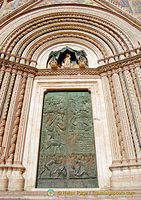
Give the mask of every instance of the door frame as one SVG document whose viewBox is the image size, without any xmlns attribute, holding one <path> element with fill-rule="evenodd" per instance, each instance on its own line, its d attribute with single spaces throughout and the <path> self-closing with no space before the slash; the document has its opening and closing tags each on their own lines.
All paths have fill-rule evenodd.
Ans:
<svg viewBox="0 0 141 200">
<path fill-rule="evenodd" d="M 39 143 L 40 141 L 41 127 L 42 111 L 44 95 L 47 91 L 72 90 L 88 90 L 91 94 L 92 112 L 93 124 L 95 143 L 96 154 L 97 168 L 97 172 L 99 189 L 106 189 L 110 188 L 110 179 L 111 173 L 108 167 L 111 165 L 112 161 L 109 136 L 106 115 L 104 100 L 101 81 L 100 79 L 96 79 L 83 77 L 76 77 L 72 78 L 68 77 L 36 77 L 34 81 L 32 94 L 27 128 L 24 154 L 23 165 L 25 166 L 26 170 L 24 175 L 25 179 L 25 190 L 42 190 L 38 188 L 35 189 L 36 183 L 36 178 L 38 162 Z"/>
</svg>

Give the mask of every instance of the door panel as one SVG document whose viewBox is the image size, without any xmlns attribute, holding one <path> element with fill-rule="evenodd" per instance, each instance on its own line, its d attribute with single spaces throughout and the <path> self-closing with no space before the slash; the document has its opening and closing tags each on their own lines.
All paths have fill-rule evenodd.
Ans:
<svg viewBox="0 0 141 200">
<path fill-rule="evenodd" d="M 98 187 L 97 177 L 96 160 L 95 147 L 93 133 L 93 123 L 92 118 L 91 97 L 89 92 L 85 91 L 75 92 L 77 91 L 72 92 L 48 92 L 44 97 L 41 134 L 39 156 L 38 168 L 37 177 L 37 188 L 85 188 Z"/>
</svg>

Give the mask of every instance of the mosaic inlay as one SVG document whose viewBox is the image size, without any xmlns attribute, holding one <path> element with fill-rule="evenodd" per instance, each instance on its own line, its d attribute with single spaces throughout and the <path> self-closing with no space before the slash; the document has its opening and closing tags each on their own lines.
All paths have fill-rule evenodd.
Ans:
<svg viewBox="0 0 141 200">
<path fill-rule="evenodd" d="M 140 18 L 141 18 L 141 0 L 104 0 L 106 1 L 104 2 L 109 1 L 115 5 L 119 7 L 123 10 L 128 12 L 128 13 L 132 14 L 137 17 Z M 39 3 L 37 7 L 41 7 L 50 5 L 63 4 L 81 4 L 94 6 L 99 5 L 93 0 L 44 0 L 40 3 Z M 8 14 L 14 10 L 18 8 L 24 4 L 31 0 L 14 0 L 9 2 L 8 2 L 2 14 L 4 16 Z"/>
</svg>

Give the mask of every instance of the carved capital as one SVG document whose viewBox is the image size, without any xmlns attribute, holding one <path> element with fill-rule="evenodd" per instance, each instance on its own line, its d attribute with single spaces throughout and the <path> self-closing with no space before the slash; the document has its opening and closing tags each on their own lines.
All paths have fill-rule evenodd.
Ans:
<svg viewBox="0 0 141 200">
<path fill-rule="evenodd" d="M 123 72 L 123 70 L 124 69 L 120 68 L 118 69 L 118 73 L 121 72 Z"/>
<path fill-rule="evenodd" d="M 7 68 L 5 71 L 10 73 L 11 72 L 11 68 Z"/>
<path fill-rule="evenodd" d="M 135 63 L 136 68 L 137 67 L 140 67 L 141 65 L 140 63 Z"/>
<path fill-rule="evenodd" d="M 131 64 L 133 65 L 129 65 L 129 69 L 134 69 L 135 67 L 135 65 Z"/>
<path fill-rule="evenodd" d="M 25 72 L 23 74 L 23 78 L 27 78 L 28 74 L 29 73 Z"/>
<path fill-rule="evenodd" d="M 113 74 L 117 73 L 116 74 L 118 73 L 118 69 L 113 69 L 112 72 Z"/>
<path fill-rule="evenodd" d="M 33 78 L 35 77 L 35 75 L 31 73 L 30 74 L 29 72 L 28 77 Z"/>
<path fill-rule="evenodd" d="M 18 69 L 17 75 L 22 75 L 22 71 L 19 71 Z"/>
<path fill-rule="evenodd" d="M 105 73 L 101 73 L 100 76 L 103 77 L 108 75 L 108 73 L 104 72 Z"/>
<path fill-rule="evenodd" d="M 3 71 L 5 71 L 5 67 L 3 63 L 2 66 L 0 70 Z"/>
<path fill-rule="evenodd" d="M 12 72 L 12 74 L 17 74 L 17 70 L 15 69 L 13 69 Z"/>
<path fill-rule="evenodd" d="M 128 68 L 130 67 L 127 66 L 123 67 L 124 72 L 125 71 L 128 71 L 130 69 Z"/>
<path fill-rule="evenodd" d="M 107 75 L 110 76 L 112 75 L 112 72 L 111 71 L 107 71 Z"/>
</svg>

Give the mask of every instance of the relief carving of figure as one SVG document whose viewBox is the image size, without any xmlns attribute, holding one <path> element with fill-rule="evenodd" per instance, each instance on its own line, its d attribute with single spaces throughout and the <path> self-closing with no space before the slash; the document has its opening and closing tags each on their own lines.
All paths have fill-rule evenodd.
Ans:
<svg viewBox="0 0 141 200">
<path fill-rule="evenodd" d="M 49 57 L 47 63 L 47 69 L 48 67 L 55 68 L 79 68 L 79 67 L 83 68 L 88 67 L 88 62 L 87 55 L 84 50 L 82 50 L 78 51 L 70 48 L 66 46 L 67 47 L 65 47 L 58 51 L 52 51 L 49 55 Z"/>
<path fill-rule="evenodd" d="M 67 68 L 71 68 L 72 66 L 71 59 L 71 55 L 70 54 L 66 54 L 66 56 L 62 65 L 62 67 Z"/>
<path fill-rule="evenodd" d="M 75 162 L 71 167 L 71 175 L 75 177 L 81 177 L 86 176 L 84 177 L 89 177 L 89 175 L 87 171 L 88 171 L 88 167 L 86 162 L 85 159 L 85 157 L 84 159 L 82 155 L 81 160 L 76 158 L 75 157 Z"/>
<path fill-rule="evenodd" d="M 58 153 L 63 153 L 64 149 L 64 145 L 66 144 L 59 139 L 50 139 L 49 142 L 49 144 L 46 148 L 46 150 L 50 149 L 51 147 L 54 153 L 60 152 Z"/>
<path fill-rule="evenodd" d="M 65 167 L 62 162 L 61 160 L 60 163 L 57 159 L 57 158 L 53 159 L 52 159 L 49 161 L 44 165 L 44 169 L 41 171 L 40 176 L 41 176 L 47 171 L 49 173 L 49 177 L 53 177 L 55 178 L 62 177 L 66 177 L 67 175 L 67 171 Z"/>
</svg>

